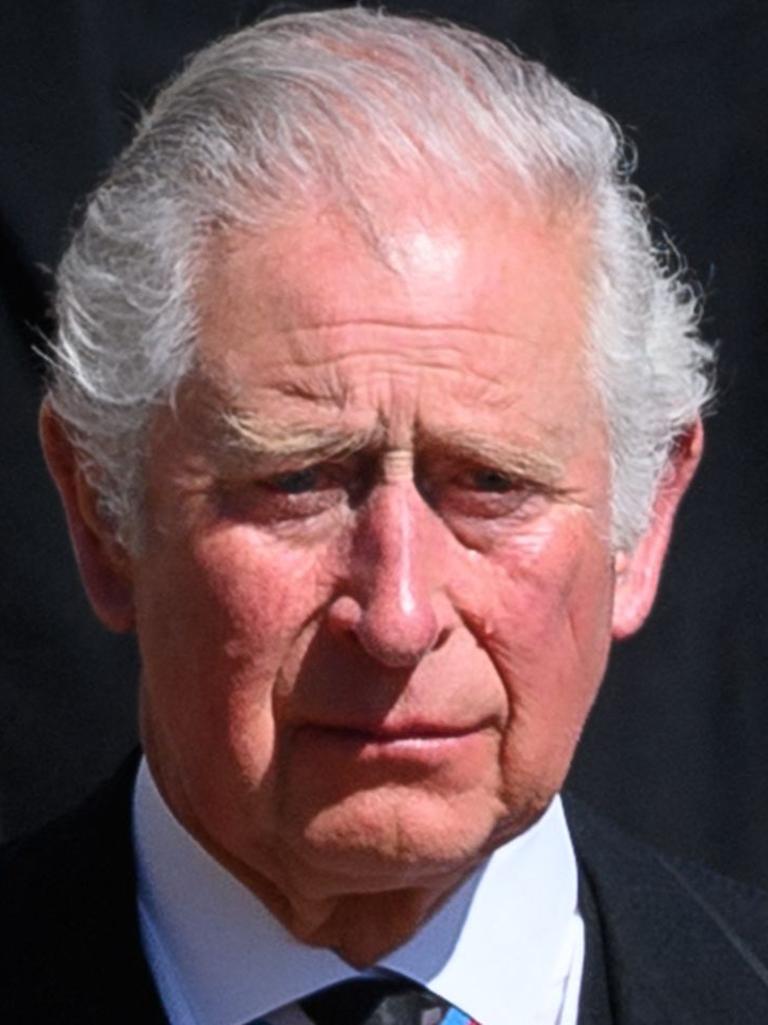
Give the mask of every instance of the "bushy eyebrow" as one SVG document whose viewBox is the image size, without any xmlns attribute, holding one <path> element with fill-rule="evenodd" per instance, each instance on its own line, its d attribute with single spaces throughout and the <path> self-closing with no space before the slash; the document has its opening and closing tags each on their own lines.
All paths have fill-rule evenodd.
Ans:
<svg viewBox="0 0 768 1025">
<path fill-rule="evenodd" d="M 474 464 L 488 467 L 512 478 L 522 478 L 534 481 L 554 492 L 560 490 L 565 474 L 565 468 L 557 459 L 539 451 L 534 452 L 513 443 L 464 430 L 448 430 L 437 435 L 425 432 L 420 437 L 420 447 L 426 453 L 443 454 L 452 458 L 464 459 Z"/>
<path fill-rule="evenodd" d="M 228 410 L 222 412 L 218 420 L 216 435 L 216 447 L 224 455 L 256 462 L 296 458 L 320 460 L 343 458 L 364 450 L 375 450 L 383 447 L 384 427 L 379 425 L 363 430 L 292 420 L 288 422 L 280 422 L 240 411 Z"/>
<path fill-rule="evenodd" d="M 220 410 L 215 433 L 215 449 L 223 460 L 256 468 L 262 463 L 299 459 L 303 462 L 342 459 L 364 451 L 372 455 L 394 449 L 387 437 L 386 425 L 379 421 L 365 430 L 300 420 L 278 421 L 240 410 Z M 560 491 L 565 468 L 555 459 L 541 452 L 534 452 L 515 444 L 470 431 L 454 429 L 438 430 L 419 427 L 416 431 L 412 446 L 416 458 L 459 460 L 492 469 L 513 478 L 530 480 L 555 493 Z"/>
</svg>

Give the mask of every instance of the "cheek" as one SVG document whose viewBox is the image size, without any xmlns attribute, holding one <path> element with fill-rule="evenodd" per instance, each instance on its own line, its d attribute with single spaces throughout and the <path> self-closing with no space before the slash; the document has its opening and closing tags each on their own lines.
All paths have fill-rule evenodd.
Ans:
<svg viewBox="0 0 768 1025">
<path fill-rule="evenodd" d="M 475 574 L 474 589 L 465 588 L 454 597 L 466 621 L 490 657 L 507 692 L 509 713 L 504 757 L 517 759 L 516 772 L 525 766 L 538 775 L 552 767 L 553 775 L 564 774 L 604 671 L 610 639 L 613 578 L 610 549 L 591 526 L 586 515 L 562 508 L 554 518 L 497 546 L 484 560 L 484 572 Z"/>
<path fill-rule="evenodd" d="M 258 817 L 265 835 L 269 833 L 275 810 L 276 743 L 289 694 L 289 683 L 310 641 L 316 622 L 334 584 L 326 552 L 291 551 L 273 541 L 264 541 L 251 529 L 236 527 L 163 546 L 161 554 L 148 558 L 137 582 L 137 611 L 142 661 L 142 737 L 154 769 L 164 780 L 177 808 L 236 849 L 252 816 Z"/>
<path fill-rule="evenodd" d="M 273 540 L 265 540 L 250 528 L 236 527 L 210 533 L 178 546 L 164 546 L 162 558 L 150 563 L 137 588 L 137 612 L 144 670 L 144 687 L 167 718 L 172 715 L 187 726 L 206 747 L 226 731 L 229 745 L 255 727 L 263 743 L 273 727 L 274 706 L 280 702 L 282 682 L 291 678 L 311 637 L 318 612 L 328 600 L 334 583 L 327 555 L 310 550 L 294 550 Z"/>
<path fill-rule="evenodd" d="M 203 586 L 201 595 L 204 615 L 212 614 L 224 622 L 227 632 L 225 650 L 228 657 L 246 668 L 250 665 L 276 666 L 311 624 L 318 609 L 326 599 L 332 583 L 325 569 L 326 560 L 311 550 L 292 550 L 272 540 L 264 541 L 249 528 L 239 528 L 223 536 L 209 541 L 196 553 Z"/>
</svg>

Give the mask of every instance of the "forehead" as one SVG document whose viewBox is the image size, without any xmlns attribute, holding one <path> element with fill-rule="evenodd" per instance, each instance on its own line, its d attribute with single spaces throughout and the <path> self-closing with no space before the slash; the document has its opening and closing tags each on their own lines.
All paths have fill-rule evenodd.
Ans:
<svg viewBox="0 0 768 1025">
<path fill-rule="evenodd" d="M 377 412 L 390 420 L 438 416 L 456 404 L 479 419 L 496 418 L 514 406 L 550 430 L 571 426 L 595 401 L 585 384 L 586 281 L 588 274 L 588 235 L 584 221 L 500 202 L 447 203 L 426 213 L 411 196 L 395 197 L 370 231 L 363 232 L 337 208 L 322 208 L 274 229 L 265 239 L 234 231 L 219 237 L 212 246 L 201 296 L 200 361 L 206 375 L 222 387 L 234 404 L 268 417 L 302 418 L 310 403 L 316 416 Z"/>
</svg>

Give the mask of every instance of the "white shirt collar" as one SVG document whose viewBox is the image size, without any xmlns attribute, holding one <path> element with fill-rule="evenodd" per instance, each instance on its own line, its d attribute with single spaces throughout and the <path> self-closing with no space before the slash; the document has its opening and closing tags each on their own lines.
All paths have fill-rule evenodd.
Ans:
<svg viewBox="0 0 768 1025">
<path fill-rule="evenodd" d="M 145 950 L 172 1025 L 240 1025 L 313 991 L 358 973 L 332 951 L 310 947 L 295 940 L 253 894 L 217 863 L 173 817 L 142 761 L 134 794 L 134 832 L 137 861 L 139 909 Z M 577 878 L 575 857 L 560 801 L 558 797 L 530 830 L 496 850 L 407 943 L 381 960 L 380 966 L 414 978 L 486 1025 L 508 1025 L 509 1021 L 560 1023 L 563 1002 L 575 1019 L 583 956 L 583 927 L 577 908 Z"/>
</svg>

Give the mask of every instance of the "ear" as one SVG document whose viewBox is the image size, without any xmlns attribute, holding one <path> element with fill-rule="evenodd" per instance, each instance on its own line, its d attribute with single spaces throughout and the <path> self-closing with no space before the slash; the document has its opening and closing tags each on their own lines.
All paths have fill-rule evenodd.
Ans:
<svg viewBox="0 0 768 1025">
<path fill-rule="evenodd" d="M 116 632 L 127 632 L 134 627 L 132 569 L 131 559 L 99 511 L 97 498 L 83 471 L 77 450 L 60 419 L 45 399 L 41 409 L 39 421 L 40 439 L 48 468 L 56 484 L 64 507 L 70 535 L 84 586 L 96 615 L 107 628 Z"/>
<path fill-rule="evenodd" d="M 656 594 L 662 565 L 668 546 L 674 518 L 680 502 L 698 466 L 703 448 L 703 426 L 698 418 L 687 432 L 678 439 L 656 497 L 649 527 L 631 552 L 619 552 L 616 557 L 616 580 L 612 626 L 612 635 L 616 640 L 631 635 L 641 627 L 650 611 Z"/>
</svg>

